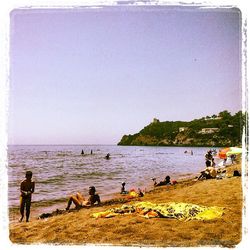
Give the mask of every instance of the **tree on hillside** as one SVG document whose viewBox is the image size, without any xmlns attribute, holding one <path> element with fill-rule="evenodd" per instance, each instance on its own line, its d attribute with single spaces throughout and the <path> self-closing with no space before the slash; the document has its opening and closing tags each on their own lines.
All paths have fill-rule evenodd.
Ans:
<svg viewBox="0 0 250 250">
<path fill-rule="evenodd" d="M 231 117 L 231 113 L 226 110 L 221 112 L 220 111 L 219 116 L 225 119 L 230 118 Z"/>
</svg>

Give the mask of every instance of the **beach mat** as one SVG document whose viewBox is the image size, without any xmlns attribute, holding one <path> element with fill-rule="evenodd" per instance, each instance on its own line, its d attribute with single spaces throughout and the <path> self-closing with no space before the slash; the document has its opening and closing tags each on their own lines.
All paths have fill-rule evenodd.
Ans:
<svg viewBox="0 0 250 250">
<path fill-rule="evenodd" d="M 172 202 L 160 204 L 157 204 L 149 202 L 139 202 L 132 205 L 124 205 L 119 208 L 113 208 L 102 212 L 94 213 L 91 216 L 94 218 L 108 218 L 120 215 L 125 215 L 135 213 L 146 218 L 170 218 L 187 221 L 188 220 L 209 220 L 216 219 L 222 217 L 223 213 L 223 208 L 212 206 L 214 207 L 203 206 L 187 203 L 180 203 Z"/>
</svg>

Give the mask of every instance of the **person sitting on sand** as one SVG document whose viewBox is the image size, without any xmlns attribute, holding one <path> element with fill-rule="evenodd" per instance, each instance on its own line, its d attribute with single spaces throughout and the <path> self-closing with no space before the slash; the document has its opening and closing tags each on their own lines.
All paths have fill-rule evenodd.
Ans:
<svg viewBox="0 0 250 250">
<path fill-rule="evenodd" d="M 70 196 L 66 209 L 67 210 L 69 210 L 72 203 L 72 201 L 75 205 L 75 208 L 78 209 L 79 209 L 85 206 L 93 206 L 95 203 L 100 204 L 100 199 L 99 195 L 95 193 L 96 191 L 95 187 L 94 186 L 90 186 L 92 187 L 89 187 L 89 197 L 87 201 L 84 197 L 83 197 L 81 193 L 79 193 L 79 192 L 75 195 Z"/>
<path fill-rule="evenodd" d="M 154 186 L 158 186 L 171 185 L 170 176 L 166 176 L 164 181 L 162 181 L 158 183 L 157 183 L 155 178 L 151 179 L 154 181 Z"/>
<path fill-rule="evenodd" d="M 125 187 L 126 183 L 124 182 L 123 181 L 120 194 L 128 194 L 128 191 L 125 190 Z"/>
<path fill-rule="evenodd" d="M 210 167 L 211 165 L 211 161 L 207 159 L 205 163 L 206 165 L 206 167 Z"/>
<path fill-rule="evenodd" d="M 139 197 L 143 197 L 144 195 L 141 189 L 139 187 L 138 190 L 138 195 Z"/>
<path fill-rule="evenodd" d="M 30 171 L 26 171 L 26 176 L 25 174 L 26 179 L 25 180 L 21 182 L 20 189 L 21 194 L 20 199 L 20 209 L 21 217 L 19 220 L 21 223 L 24 217 L 24 211 L 26 206 L 26 222 L 30 221 L 29 220 L 31 203 L 32 193 L 34 193 L 35 187 L 35 182 L 31 181 L 32 177 L 32 172 Z"/>
<path fill-rule="evenodd" d="M 217 172 L 215 168 L 210 166 L 207 166 L 205 170 L 201 171 L 201 175 L 198 178 L 198 180 L 207 179 L 211 179 L 216 178 L 217 174 Z"/>
</svg>

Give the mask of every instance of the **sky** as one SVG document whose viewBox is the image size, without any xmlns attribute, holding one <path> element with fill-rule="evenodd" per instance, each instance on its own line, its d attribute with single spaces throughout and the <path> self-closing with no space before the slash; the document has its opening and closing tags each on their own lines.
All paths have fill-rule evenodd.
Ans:
<svg viewBox="0 0 250 250">
<path fill-rule="evenodd" d="M 117 144 L 124 134 L 135 134 L 157 117 L 161 121 L 189 121 L 226 110 L 233 114 L 241 109 L 242 100 L 241 93 L 241 15 L 239 9 L 200 9 L 192 7 L 164 7 L 108 7 L 96 9 L 75 8 L 71 9 L 16 9 L 10 13 L 10 75 L 8 121 L 8 144 Z"/>
</svg>

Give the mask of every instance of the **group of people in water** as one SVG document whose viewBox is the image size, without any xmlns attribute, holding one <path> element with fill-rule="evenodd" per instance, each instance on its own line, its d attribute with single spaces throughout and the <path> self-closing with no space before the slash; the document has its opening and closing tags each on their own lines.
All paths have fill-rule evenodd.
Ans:
<svg viewBox="0 0 250 250">
<path fill-rule="evenodd" d="M 81 155 L 84 155 L 84 150 L 82 150 L 81 153 Z M 91 156 L 93 154 L 93 150 L 91 150 L 90 152 Z"/>
<path fill-rule="evenodd" d="M 110 153 L 108 153 L 105 157 L 105 159 L 110 159 Z M 84 155 L 85 154 L 83 149 L 81 152 L 81 155 Z M 91 150 L 90 152 L 91 156 L 93 154 L 93 150 Z"/>
</svg>

